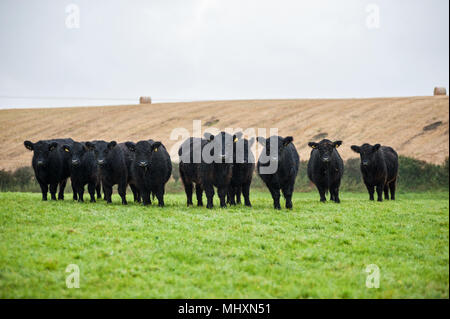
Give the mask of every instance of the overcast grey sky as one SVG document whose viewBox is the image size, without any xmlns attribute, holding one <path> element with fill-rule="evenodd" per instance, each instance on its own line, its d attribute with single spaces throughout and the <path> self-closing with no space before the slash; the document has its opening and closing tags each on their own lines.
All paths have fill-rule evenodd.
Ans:
<svg viewBox="0 0 450 319">
<path fill-rule="evenodd" d="M 104 99 L 120 98 L 137 100 L 140 95 L 151 95 L 155 101 L 179 101 L 221 99 L 318 98 L 407 96 L 430 95 L 435 85 L 449 87 L 449 0 L 382 0 L 378 1 L 348 0 L 172 0 L 168 1 L 92 0 L 0 0 L 0 108 L 77 105 L 127 104 L 134 101 Z M 66 7 L 73 3 L 79 8 L 79 28 L 69 28 L 77 25 L 73 9 Z M 379 24 L 376 23 L 376 10 L 372 4 L 379 8 Z M 89 97 L 99 100 L 71 99 Z M 52 99 L 66 96 L 67 100 Z M 27 99 L 15 99 L 11 97 L 27 97 Z"/>
</svg>

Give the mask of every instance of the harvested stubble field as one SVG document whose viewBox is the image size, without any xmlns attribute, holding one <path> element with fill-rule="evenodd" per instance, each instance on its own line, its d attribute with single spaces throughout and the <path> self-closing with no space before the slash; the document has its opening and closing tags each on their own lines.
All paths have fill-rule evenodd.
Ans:
<svg viewBox="0 0 450 319">
<path fill-rule="evenodd" d="M 203 129 L 213 126 L 222 129 L 229 127 L 234 128 L 278 128 L 280 135 L 292 135 L 296 146 L 302 159 L 308 159 L 310 150 L 306 143 L 312 140 L 319 140 L 324 137 L 343 140 L 344 144 L 339 150 L 345 160 L 357 155 L 350 150 L 351 144 L 378 143 L 392 146 L 401 154 L 441 165 L 449 153 L 449 100 L 447 96 L 430 97 L 381 98 L 365 99 L 319 99 L 222 101 L 93 107 L 0 110 L 0 169 L 10 170 L 30 164 L 32 155 L 23 147 L 23 140 L 35 140 L 62 137 L 70 137 L 81 141 L 99 139 L 122 141 L 148 139 L 160 140 L 170 149 L 175 142 L 170 140 L 170 133 L 175 128 L 182 127 L 192 132 L 192 120 L 202 120 Z"/>
</svg>

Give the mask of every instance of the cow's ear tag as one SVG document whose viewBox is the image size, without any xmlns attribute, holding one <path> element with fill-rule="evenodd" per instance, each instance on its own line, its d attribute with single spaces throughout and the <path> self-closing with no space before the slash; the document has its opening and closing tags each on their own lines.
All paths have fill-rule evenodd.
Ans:
<svg viewBox="0 0 450 319">
<path fill-rule="evenodd" d="M 158 148 L 155 148 L 154 151 L 157 152 L 158 150 Z"/>
<path fill-rule="evenodd" d="M 65 148 L 65 150 L 64 148 L 65 152 L 69 152 L 69 149 Z"/>
<path fill-rule="evenodd" d="M 239 140 L 238 139 L 236 136 L 234 139 L 234 143 L 235 143 Z"/>
<path fill-rule="evenodd" d="M 314 145 L 311 147 L 314 149 L 317 147 Z"/>
</svg>

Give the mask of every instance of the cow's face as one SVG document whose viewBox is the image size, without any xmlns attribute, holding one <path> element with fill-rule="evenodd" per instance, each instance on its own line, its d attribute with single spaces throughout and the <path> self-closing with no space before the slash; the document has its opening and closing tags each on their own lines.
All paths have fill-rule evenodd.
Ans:
<svg viewBox="0 0 450 319">
<path fill-rule="evenodd" d="M 212 156 L 215 163 L 233 163 L 233 156 L 234 144 L 238 141 L 238 137 L 225 132 L 221 132 L 215 136 L 207 133 L 205 133 L 205 138 L 208 140 L 211 147 L 210 155 Z"/>
<path fill-rule="evenodd" d="M 264 137 L 257 137 L 257 141 L 265 147 L 265 154 L 271 162 L 276 162 L 283 161 L 286 153 L 286 149 L 293 141 L 293 137 L 289 136 L 284 138 L 279 136 L 272 136 L 266 140 Z"/>
<path fill-rule="evenodd" d="M 148 141 L 141 141 L 136 144 L 132 142 L 127 142 L 126 145 L 130 151 L 135 153 L 135 161 L 138 167 L 138 168 L 146 170 L 151 168 L 154 156 L 157 152 L 161 151 L 160 148 L 162 146 L 161 142 L 155 142 L 151 143 Z"/>
<path fill-rule="evenodd" d="M 51 152 L 55 151 L 58 145 L 56 142 L 52 142 L 40 141 L 36 143 L 32 143 L 31 141 L 24 141 L 24 144 L 26 148 L 34 152 L 33 158 L 34 157 L 35 158 L 37 166 L 44 167 L 48 164 L 48 160 Z"/>
<path fill-rule="evenodd" d="M 342 141 L 338 141 L 332 142 L 329 140 L 325 139 L 318 143 L 313 142 L 309 142 L 308 144 L 311 148 L 316 149 L 319 151 L 320 160 L 324 163 L 329 163 L 331 160 L 334 149 L 338 148 L 342 143 Z"/>
<path fill-rule="evenodd" d="M 380 144 L 377 144 L 373 146 L 369 144 L 364 144 L 361 146 L 352 145 L 351 148 L 353 151 L 360 154 L 361 161 L 361 165 L 366 167 L 371 165 L 375 160 L 375 157 L 377 152 L 380 148 Z"/>
<path fill-rule="evenodd" d="M 94 150 L 94 154 L 98 165 L 103 166 L 107 165 L 108 156 L 111 151 L 115 148 L 117 144 L 114 140 L 108 143 L 104 141 L 96 141 L 95 143 L 87 142 L 86 143 L 87 148 L 91 150 Z"/>
<path fill-rule="evenodd" d="M 89 149 L 84 144 L 77 142 L 76 142 L 72 144 L 74 145 L 63 145 L 63 149 L 66 153 L 70 154 L 72 167 L 77 167 L 81 164 L 81 160 L 85 153 L 89 151 Z"/>
<path fill-rule="evenodd" d="M 237 137 L 237 139 L 234 144 L 233 155 L 234 163 L 254 163 L 253 153 L 251 152 L 251 148 L 255 142 L 255 138 L 253 137 L 248 140 L 244 138 L 242 138 L 243 133 L 238 133 L 234 136 L 235 140 Z"/>
</svg>

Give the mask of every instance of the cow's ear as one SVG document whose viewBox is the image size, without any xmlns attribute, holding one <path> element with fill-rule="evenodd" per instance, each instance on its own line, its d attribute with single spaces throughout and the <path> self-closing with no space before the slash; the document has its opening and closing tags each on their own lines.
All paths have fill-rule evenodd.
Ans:
<svg viewBox="0 0 450 319">
<path fill-rule="evenodd" d="M 342 141 L 336 141 L 333 143 L 333 147 L 336 148 L 337 148 L 342 145 Z"/>
<path fill-rule="evenodd" d="M 318 143 L 313 142 L 309 142 L 308 145 L 309 146 L 314 149 L 316 149 L 318 147 Z"/>
<path fill-rule="evenodd" d="M 49 151 L 52 151 L 57 148 L 58 145 L 57 142 L 52 142 L 49 146 Z"/>
<path fill-rule="evenodd" d="M 258 136 L 256 139 L 258 143 L 259 143 L 264 146 L 266 145 L 266 138 Z"/>
<path fill-rule="evenodd" d="M 360 153 L 360 147 L 355 145 L 352 145 L 351 148 L 354 152 L 359 153 Z"/>
<path fill-rule="evenodd" d="M 28 150 L 33 151 L 34 147 L 34 144 L 30 141 L 26 140 L 25 142 L 24 140 L 24 145 Z"/>
<path fill-rule="evenodd" d="M 93 143 L 89 142 L 86 142 L 85 145 L 87 148 L 87 149 L 92 150 L 94 150 L 95 147 Z"/>
<path fill-rule="evenodd" d="M 159 148 L 160 146 L 161 148 L 162 143 L 159 141 L 155 142 L 152 144 L 152 150 L 155 152 L 157 152 Z"/>
<path fill-rule="evenodd" d="M 373 151 L 378 151 L 378 149 L 382 146 L 379 144 L 377 144 L 373 146 Z"/>
<path fill-rule="evenodd" d="M 132 152 L 135 152 L 136 147 L 135 143 L 129 141 L 125 143 L 126 147 Z"/>
<path fill-rule="evenodd" d="M 287 136 L 289 137 L 285 137 L 283 140 L 283 146 L 286 146 L 293 142 L 293 137 L 291 136 Z"/>
<path fill-rule="evenodd" d="M 108 143 L 108 149 L 110 149 L 110 150 L 114 148 L 117 144 L 116 141 L 110 141 L 112 142 Z"/>
<path fill-rule="evenodd" d="M 63 145 L 62 148 L 65 152 L 70 152 L 70 147 L 67 145 Z"/>
</svg>

